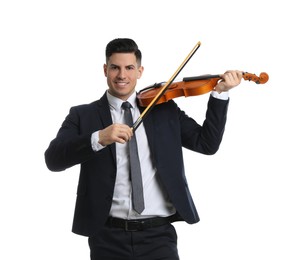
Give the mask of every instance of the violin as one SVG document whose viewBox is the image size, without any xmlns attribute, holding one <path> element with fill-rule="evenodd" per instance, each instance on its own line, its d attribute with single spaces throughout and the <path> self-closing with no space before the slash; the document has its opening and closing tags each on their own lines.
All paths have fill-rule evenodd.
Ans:
<svg viewBox="0 0 286 260">
<path fill-rule="evenodd" d="M 146 108 L 144 110 L 135 122 L 132 127 L 134 133 L 144 119 L 150 112 L 155 105 L 165 102 L 176 97 L 185 96 L 185 97 L 199 95 L 206 93 L 214 89 L 221 77 L 220 75 L 209 75 L 194 77 L 188 77 L 184 78 L 182 82 L 174 82 L 174 80 L 201 45 L 201 42 L 198 42 L 184 60 L 167 82 L 165 84 L 163 83 L 155 84 L 146 88 L 142 89 L 138 94 L 138 99 L 141 106 Z M 258 84 L 263 84 L 267 82 L 269 77 L 265 72 L 261 73 L 259 77 L 254 74 L 244 72 L 242 77 L 246 80 L 254 81 Z"/>
<path fill-rule="evenodd" d="M 201 75 L 203 76 L 187 77 L 183 78 L 183 80 L 178 82 L 174 82 L 170 84 L 168 88 L 160 97 L 155 104 L 160 104 L 168 101 L 175 98 L 183 96 L 187 97 L 191 96 L 195 96 L 204 94 L 213 90 L 216 85 L 221 78 L 220 75 Z M 165 82 L 161 82 L 147 87 L 139 91 L 137 97 L 139 101 L 140 106 L 147 107 L 157 95 L 165 85 Z M 247 72 L 243 72 L 243 79 L 246 80 L 255 82 L 257 84 L 263 84 L 267 82 L 269 78 L 267 73 L 263 72 L 258 76 Z"/>
</svg>

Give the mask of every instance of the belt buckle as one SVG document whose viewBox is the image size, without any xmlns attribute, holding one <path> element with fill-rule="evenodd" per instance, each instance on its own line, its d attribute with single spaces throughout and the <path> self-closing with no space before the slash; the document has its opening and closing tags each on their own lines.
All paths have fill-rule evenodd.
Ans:
<svg viewBox="0 0 286 260">
<path fill-rule="evenodd" d="M 130 221 L 125 221 L 125 231 L 133 232 L 138 231 L 144 230 L 143 229 L 143 224 L 144 222 L 136 220 L 128 220 Z"/>
</svg>

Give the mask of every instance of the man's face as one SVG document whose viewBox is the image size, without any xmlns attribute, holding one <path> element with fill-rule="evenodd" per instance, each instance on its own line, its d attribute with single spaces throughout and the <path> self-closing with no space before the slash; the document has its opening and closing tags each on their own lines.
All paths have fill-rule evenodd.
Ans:
<svg viewBox="0 0 286 260">
<path fill-rule="evenodd" d="M 138 65 L 136 61 L 136 57 L 134 53 L 113 53 L 106 64 L 104 64 L 104 73 L 107 78 L 107 83 L 109 87 L 109 92 L 110 94 L 123 100 L 127 100 L 130 95 L 135 91 L 135 87 L 137 83 L 137 79 L 141 77 L 144 68 Z"/>
</svg>

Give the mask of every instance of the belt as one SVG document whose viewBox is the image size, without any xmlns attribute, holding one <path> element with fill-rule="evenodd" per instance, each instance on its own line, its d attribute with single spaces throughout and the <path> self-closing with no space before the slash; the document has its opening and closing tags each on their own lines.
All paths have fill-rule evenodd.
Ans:
<svg viewBox="0 0 286 260">
<path fill-rule="evenodd" d="M 150 228 L 161 226 L 172 222 L 176 220 L 171 216 L 169 217 L 157 217 L 153 218 L 137 219 L 126 220 L 124 219 L 109 217 L 106 224 L 110 227 L 120 228 L 125 230 L 126 231 L 141 231 Z"/>
</svg>

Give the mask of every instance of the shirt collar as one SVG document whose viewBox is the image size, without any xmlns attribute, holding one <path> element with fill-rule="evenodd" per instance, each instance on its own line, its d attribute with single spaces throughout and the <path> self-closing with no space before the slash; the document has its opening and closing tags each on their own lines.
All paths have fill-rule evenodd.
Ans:
<svg viewBox="0 0 286 260">
<path fill-rule="evenodd" d="M 120 99 L 114 96 L 112 96 L 108 91 L 106 92 L 108 101 L 111 109 L 115 109 L 116 111 L 120 111 L 122 103 L 125 102 L 125 100 Z M 132 106 L 134 109 L 136 106 L 136 93 L 134 90 L 134 92 L 126 101 L 128 101 Z"/>
</svg>

